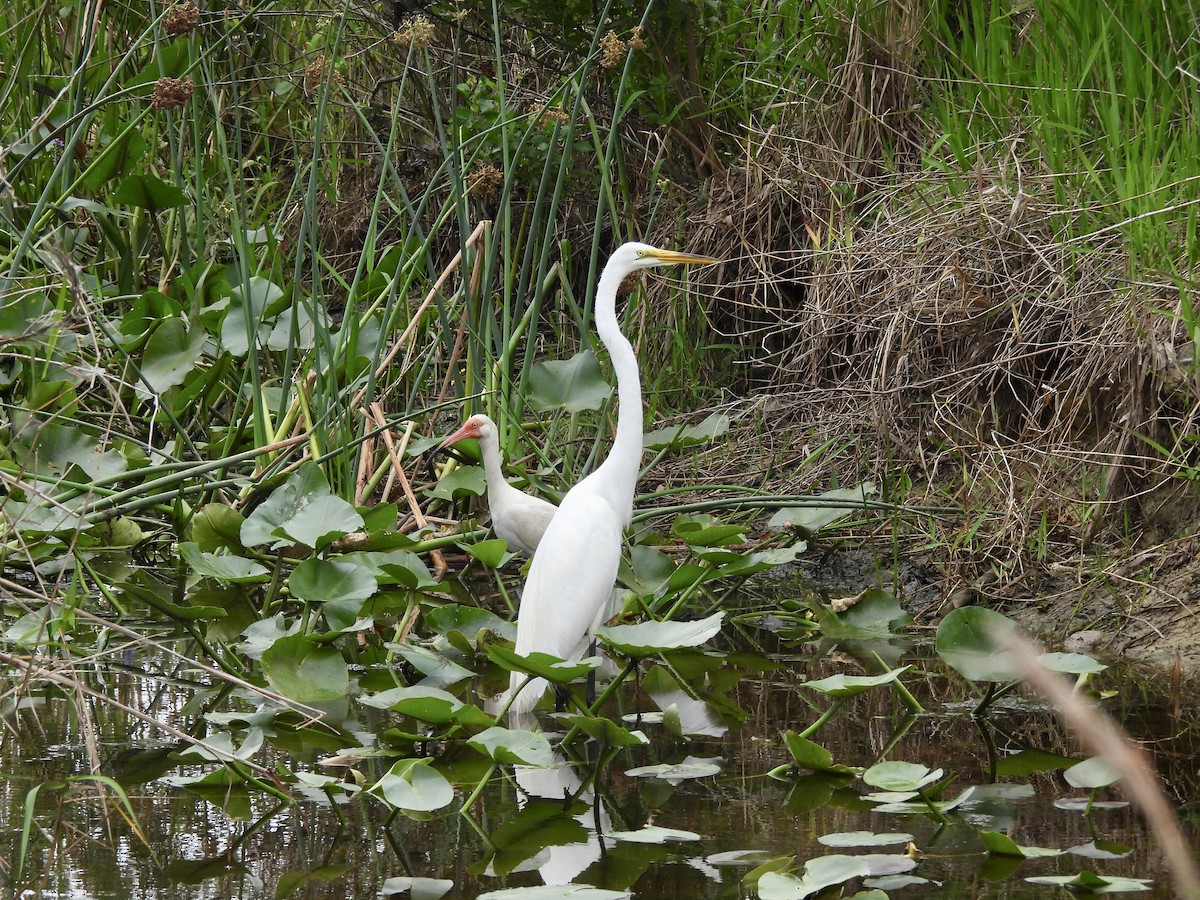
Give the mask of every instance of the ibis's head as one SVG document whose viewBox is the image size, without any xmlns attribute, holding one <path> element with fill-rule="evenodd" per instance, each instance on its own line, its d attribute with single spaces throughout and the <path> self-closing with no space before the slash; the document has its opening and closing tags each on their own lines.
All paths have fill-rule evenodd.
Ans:
<svg viewBox="0 0 1200 900">
<path fill-rule="evenodd" d="M 651 245 L 638 242 L 629 242 L 620 246 L 611 256 L 608 264 L 624 268 L 628 273 L 655 267 L 684 264 L 713 264 L 719 260 L 698 256 L 657 248 Z"/>
<path fill-rule="evenodd" d="M 496 427 L 494 423 L 488 416 L 481 414 L 476 414 L 467 419 L 459 429 L 444 440 L 438 449 L 442 450 L 462 440 L 470 438 L 478 439 L 496 433 Z"/>
</svg>

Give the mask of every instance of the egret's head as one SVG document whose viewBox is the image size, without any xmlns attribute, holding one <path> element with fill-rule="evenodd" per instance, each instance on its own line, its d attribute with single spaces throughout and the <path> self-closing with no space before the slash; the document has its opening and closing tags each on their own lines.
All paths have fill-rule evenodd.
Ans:
<svg viewBox="0 0 1200 900">
<path fill-rule="evenodd" d="M 641 242 L 629 242 L 620 246 L 610 257 L 609 264 L 623 267 L 628 273 L 644 269 L 670 265 L 691 264 L 703 265 L 717 263 L 716 259 L 698 256 L 661 249 Z"/>
<path fill-rule="evenodd" d="M 444 440 L 438 449 L 444 449 L 462 440 L 471 438 L 478 439 L 496 432 L 496 426 L 488 416 L 481 414 L 476 414 L 467 419 L 459 429 Z"/>
</svg>

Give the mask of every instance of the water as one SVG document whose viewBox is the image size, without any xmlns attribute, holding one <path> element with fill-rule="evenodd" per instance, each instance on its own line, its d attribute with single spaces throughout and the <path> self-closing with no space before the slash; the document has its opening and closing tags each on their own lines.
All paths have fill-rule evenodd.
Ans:
<svg viewBox="0 0 1200 900">
<path fill-rule="evenodd" d="M 736 898 L 757 896 L 741 879 L 762 860 L 792 856 L 797 862 L 832 853 L 904 853 L 905 844 L 840 850 L 821 844 L 819 837 L 846 832 L 907 833 L 923 856 L 911 874 L 932 883 L 889 889 L 890 896 L 1044 897 L 1050 889 L 1023 881 L 1027 876 L 1092 871 L 1155 880 L 1148 897 L 1173 896 L 1153 840 L 1129 806 L 1094 810 L 1090 817 L 1055 804 L 1082 795 L 1054 771 L 992 779 L 995 764 L 1028 747 L 1079 759 L 1086 755 L 1038 701 L 1016 694 L 982 722 L 971 718 L 972 694 L 960 677 L 942 667 L 926 644 L 906 649 L 902 662 L 917 665 L 903 679 L 928 712 L 911 717 L 886 687 L 858 696 L 814 736 L 842 764 L 868 767 L 881 756 L 941 768 L 954 777 L 946 798 L 974 784 L 992 795 L 937 822 L 929 816 L 880 813 L 860 796 L 868 790 L 861 781 L 806 775 L 780 782 L 765 773 L 789 761 L 779 733 L 809 726 L 829 700 L 799 686 L 802 680 L 863 671 L 852 657 L 787 646 L 761 631 L 736 638 L 723 652 L 675 656 L 673 668 L 704 688 L 729 694 L 725 708 L 745 715 L 724 733 L 681 740 L 655 722 L 640 722 L 649 746 L 616 751 L 596 773 L 596 749 L 580 749 L 573 765 L 547 771 L 500 767 L 469 810 L 456 811 L 489 766 L 460 742 L 423 748 L 457 787 L 455 803 L 423 819 L 396 815 L 374 798 L 292 789 L 297 801 L 286 804 L 262 791 L 219 785 L 202 791 L 172 786 L 169 777 L 214 770 L 195 757 L 178 757 L 185 744 L 120 709 L 65 686 L 25 685 L 12 673 L 4 684 L 0 849 L 4 878 L 16 896 L 46 898 L 141 898 L 378 897 L 387 880 L 407 876 L 453 881 L 448 897 L 474 897 L 495 889 L 569 882 L 630 891 L 638 898 Z M 1099 686 L 1118 691 L 1104 706 L 1149 751 L 1195 842 L 1200 793 L 1196 690 L 1130 669 L 1101 675 Z M 213 686 L 208 677 L 160 651 L 116 645 L 68 673 L 103 696 L 197 735 L 203 712 L 252 709 L 245 698 Z M 285 715 L 266 727 L 266 742 L 253 761 L 290 771 L 343 774 L 318 762 L 346 748 L 345 740 Z M 985 855 L 978 834 L 983 829 L 1004 831 L 1021 845 L 1075 850 L 1054 858 L 1010 862 Z M 718 774 L 672 783 L 626 774 L 635 767 L 687 761 L 711 763 Z M 347 703 L 345 728 L 358 735 L 383 735 L 397 723 L 386 713 Z M 89 774 L 92 746 L 102 768 L 128 795 L 136 830 L 114 791 L 83 780 L 64 787 L 65 778 Z M 699 839 L 650 844 L 606 837 L 651 825 L 695 834 Z M 36 787 L 24 874 L 15 879 L 27 799 Z M 618 700 L 628 713 L 657 706 L 631 685 Z M 391 760 L 364 759 L 353 766 L 370 785 L 386 770 Z M 758 851 L 749 862 L 732 860 L 734 851 Z M 1096 842 L 1119 858 L 1094 858 Z M 1119 790 L 1105 789 L 1100 799 L 1121 800 Z"/>
</svg>

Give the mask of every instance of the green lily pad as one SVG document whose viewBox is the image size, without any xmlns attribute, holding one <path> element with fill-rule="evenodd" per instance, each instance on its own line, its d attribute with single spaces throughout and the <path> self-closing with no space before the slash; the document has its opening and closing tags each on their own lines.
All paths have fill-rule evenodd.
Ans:
<svg viewBox="0 0 1200 900">
<path fill-rule="evenodd" d="M 1006 778 L 1023 777 L 1040 772 L 1062 770 L 1076 763 L 1075 759 L 1032 748 L 999 759 L 996 764 L 996 773 L 998 777 Z"/>
<path fill-rule="evenodd" d="M 831 490 L 822 493 L 816 498 L 817 502 L 810 506 L 801 505 L 779 509 L 768 522 L 768 528 L 797 528 L 807 537 L 811 538 L 822 528 L 864 508 L 864 503 L 878 492 L 874 483 L 865 482 L 855 487 Z M 839 501 L 845 501 L 844 505 L 833 505 Z"/>
<path fill-rule="evenodd" d="M 893 682 L 912 666 L 905 666 L 877 676 L 860 676 L 839 674 L 818 680 L 803 682 L 803 686 L 840 699 L 852 697 L 876 687 Z"/>
<path fill-rule="evenodd" d="M 241 528 L 240 539 L 246 547 L 270 542 L 273 548 L 298 543 L 315 548 L 343 535 L 360 529 L 363 525 L 363 518 L 349 503 L 332 495 L 324 475 L 315 463 L 306 462 L 247 517 Z"/>
<path fill-rule="evenodd" d="M 605 836 L 619 841 L 637 843 L 662 844 L 671 841 L 682 841 L 687 842 L 700 840 L 701 836 L 693 832 L 648 825 L 640 829 L 633 831 L 608 832 Z"/>
<path fill-rule="evenodd" d="M 469 544 L 463 543 L 457 544 L 460 548 L 487 567 L 495 569 L 501 568 L 517 554 L 508 551 L 507 541 L 500 538 Z"/>
<path fill-rule="evenodd" d="M 834 641 L 859 640 L 887 640 L 895 637 L 898 632 L 912 623 L 912 619 L 890 592 L 879 589 L 868 590 L 859 602 L 839 614 L 823 607 L 817 611 L 822 633 L 827 638 Z"/>
<path fill-rule="evenodd" d="M 691 547 L 719 547 L 744 540 L 745 526 L 728 524 L 708 514 L 685 514 L 677 517 L 672 528 L 672 534 L 680 538 Z"/>
<path fill-rule="evenodd" d="M 211 552 L 222 549 L 237 553 L 243 548 L 240 538 L 240 529 L 245 517 L 237 510 L 219 503 L 209 503 L 196 512 L 189 525 L 189 537 L 202 551 Z"/>
<path fill-rule="evenodd" d="M 815 895 L 828 888 L 856 878 L 870 876 L 870 869 L 859 857 L 844 855 L 831 855 L 809 860 L 800 876 L 778 872 L 766 872 L 758 880 L 757 890 L 760 900 L 801 900 Z"/>
<path fill-rule="evenodd" d="M 454 721 L 456 712 L 465 705 L 458 698 L 440 689 L 418 685 L 414 686 L 392 688 L 367 697 L 360 697 L 359 701 L 364 705 L 388 710 L 426 722 L 437 725 L 443 725 Z"/>
<path fill-rule="evenodd" d="M 441 478 L 435 487 L 425 492 L 431 497 L 452 501 L 462 496 L 482 496 L 486 491 L 486 478 L 481 466 L 465 466 L 454 469 Z"/>
<path fill-rule="evenodd" d="M 1096 674 L 1105 670 L 1109 667 L 1086 654 L 1070 653 L 1049 652 L 1041 654 L 1038 658 L 1039 663 L 1048 670 L 1059 673 L 1077 675 L 1087 675 Z"/>
<path fill-rule="evenodd" d="M 990 854 L 1005 856 L 1025 858 L 1034 858 L 1049 857 L 1061 855 L 1065 851 L 1048 848 L 1020 846 L 1005 834 L 995 831 L 980 831 L 979 836 L 984 846 Z"/>
<path fill-rule="evenodd" d="M 675 784 L 686 780 L 711 777 L 720 773 L 721 767 L 713 763 L 701 761 L 689 761 L 684 763 L 672 764 L 662 764 L 637 767 L 628 770 L 624 773 L 630 777 L 642 777 L 653 778 Z"/>
<path fill-rule="evenodd" d="M 467 741 L 468 745 L 497 762 L 503 763 L 546 767 L 552 765 L 554 761 L 553 751 L 549 743 L 541 733 L 535 731 L 517 730 L 496 726 L 479 733 Z"/>
<path fill-rule="evenodd" d="M 269 580 L 270 570 L 255 561 L 238 556 L 226 554 L 214 554 L 201 551 L 196 543 L 185 542 L 178 545 L 179 552 L 184 561 L 199 575 L 213 578 L 226 583 L 257 583 Z"/>
<path fill-rule="evenodd" d="M 403 811 L 430 812 L 444 807 L 454 800 L 454 789 L 443 775 L 431 766 L 431 758 L 419 759 L 404 759 L 397 762 L 390 769 L 368 792 L 382 798 L 392 807 Z"/>
<path fill-rule="evenodd" d="M 862 776 L 863 781 L 871 786 L 880 788 L 886 791 L 899 792 L 917 791 L 939 780 L 944 773 L 942 769 L 930 770 L 927 766 L 901 761 L 890 761 L 876 764 L 865 771 Z"/>
<path fill-rule="evenodd" d="M 588 736 L 594 739 L 603 747 L 614 748 L 632 746 L 644 746 L 650 743 L 648 738 L 641 730 L 630 730 L 622 727 L 604 717 L 577 715 L 566 715 L 559 717 L 559 721 L 566 726 L 578 729 Z"/>
<path fill-rule="evenodd" d="M 951 611 L 938 626 L 934 648 L 944 661 L 967 679 L 974 682 L 1008 682 L 1022 677 L 1022 673 L 1009 652 L 997 649 L 990 635 L 1007 632 L 1014 633 L 1018 630 L 1016 624 L 1001 614 L 983 607 L 969 606 Z"/>
<path fill-rule="evenodd" d="M 630 892 L 605 889 L 584 885 L 542 885 L 531 887 L 510 888 L 487 892 L 478 896 L 476 900 L 627 900 L 633 896 Z"/>
<path fill-rule="evenodd" d="M 643 446 L 648 449 L 657 450 L 666 448 L 677 449 L 688 446 L 712 442 L 728 433 L 731 422 L 730 417 L 722 412 L 708 415 L 701 423 L 692 426 L 680 425 L 661 428 L 645 434 L 643 438 Z"/>
<path fill-rule="evenodd" d="M 487 656 L 507 671 L 536 675 L 552 683 L 565 685 L 585 676 L 600 663 L 598 659 L 569 663 L 551 655 L 538 652 L 523 656 L 506 647 L 489 644 L 486 648 Z"/>
<path fill-rule="evenodd" d="M 860 773 L 863 769 L 834 763 L 832 755 L 828 750 L 790 730 L 783 733 L 782 737 L 789 752 L 798 767 L 812 771 L 851 775 Z"/>
<path fill-rule="evenodd" d="M 297 634 L 278 639 L 263 653 L 261 661 L 264 675 L 275 690 L 285 697 L 303 703 L 321 702 L 345 697 L 349 688 L 349 673 L 344 659 L 339 651 L 333 648 L 316 644 L 308 636 Z"/>
<path fill-rule="evenodd" d="M 913 835 L 908 833 L 887 833 L 879 834 L 867 831 L 856 831 L 852 832 L 841 832 L 818 836 L 818 842 L 826 846 L 837 848 L 843 848 L 877 846 L 886 846 L 898 844 L 907 844 L 913 840 Z"/>
<path fill-rule="evenodd" d="M 364 567 L 347 562 L 317 558 L 309 558 L 297 565 L 288 581 L 289 592 L 298 599 L 318 603 L 349 600 L 364 601 L 377 591 L 378 585 L 373 575 Z"/>
<path fill-rule="evenodd" d="M 439 900 L 453 889 L 454 881 L 446 879 L 439 879 L 403 876 L 397 876 L 386 879 L 380 889 L 380 895 L 386 898 L 394 894 L 407 893 L 408 900 Z"/>
<path fill-rule="evenodd" d="M 1094 790 L 1100 788 L 1109 786 L 1120 780 L 1122 776 L 1103 757 L 1092 757 L 1068 768 L 1063 773 L 1064 778 L 1073 788 Z"/>
<path fill-rule="evenodd" d="M 597 358 L 591 350 L 584 350 L 565 361 L 545 361 L 535 364 L 530 370 L 528 384 L 528 399 L 532 406 L 541 412 L 562 408 L 571 413 L 599 409 L 612 393 L 612 388 L 603 378 Z"/>
<path fill-rule="evenodd" d="M 704 619 L 692 621 L 649 621 L 632 625 L 621 625 L 597 629 L 597 636 L 607 645 L 630 656 L 641 657 L 685 647 L 694 647 L 706 642 L 719 633 L 724 613 L 718 612 Z"/>
<path fill-rule="evenodd" d="M 1120 893 L 1148 891 L 1152 889 L 1153 881 L 1149 879 L 1142 879 L 1113 876 L 1101 876 L 1086 870 L 1074 876 L 1065 875 L 1029 877 L 1025 879 L 1028 883 L 1060 886 L 1076 892 L 1099 894 Z"/>
<path fill-rule="evenodd" d="M 145 381 L 155 393 L 162 394 L 170 388 L 183 383 L 185 379 L 195 368 L 202 354 L 208 335 L 203 327 L 196 327 L 189 333 L 180 317 L 172 317 L 162 322 L 150 336 L 143 353 L 141 372 Z"/>
</svg>

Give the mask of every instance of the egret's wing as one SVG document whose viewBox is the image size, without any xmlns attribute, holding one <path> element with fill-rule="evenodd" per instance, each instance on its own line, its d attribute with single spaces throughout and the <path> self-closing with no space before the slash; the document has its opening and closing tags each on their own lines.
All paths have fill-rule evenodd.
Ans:
<svg viewBox="0 0 1200 900">
<path fill-rule="evenodd" d="M 599 613 L 608 602 L 618 569 L 622 534 L 611 507 L 597 496 L 571 496 L 554 518 L 542 539 L 521 598 L 516 647 L 517 653 L 543 652 L 566 658 L 593 625 Z"/>
<path fill-rule="evenodd" d="M 574 491 L 569 494 L 548 527 L 535 555 L 521 600 L 517 623 L 516 652 L 524 656 L 537 651 L 568 659 L 595 623 L 608 602 L 619 565 L 622 530 L 610 504 L 590 493 Z M 545 683 L 538 678 L 518 694 L 510 710 L 515 713 L 530 711 L 545 690 Z M 524 682 L 524 676 L 512 673 L 510 691 Z"/>
</svg>

